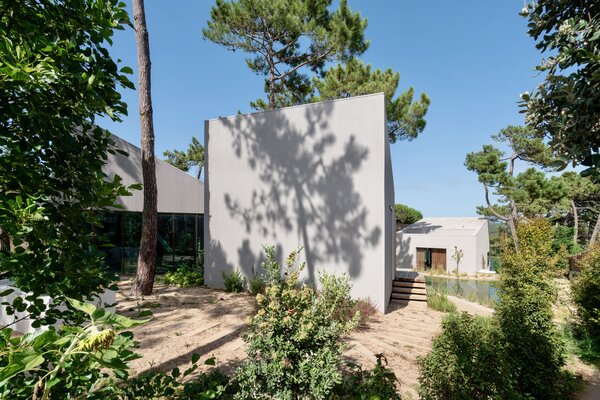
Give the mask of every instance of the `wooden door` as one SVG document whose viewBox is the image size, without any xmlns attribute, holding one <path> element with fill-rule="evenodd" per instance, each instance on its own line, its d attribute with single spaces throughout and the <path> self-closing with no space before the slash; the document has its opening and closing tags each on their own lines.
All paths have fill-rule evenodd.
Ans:
<svg viewBox="0 0 600 400">
<path fill-rule="evenodd" d="M 422 248 L 417 248 L 417 256 L 416 263 L 417 271 L 424 271 L 425 269 L 425 253 L 426 249 Z"/>
<path fill-rule="evenodd" d="M 430 249 L 431 251 L 431 266 L 432 268 L 441 270 L 445 272 L 447 272 L 446 258 L 446 249 Z"/>
</svg>

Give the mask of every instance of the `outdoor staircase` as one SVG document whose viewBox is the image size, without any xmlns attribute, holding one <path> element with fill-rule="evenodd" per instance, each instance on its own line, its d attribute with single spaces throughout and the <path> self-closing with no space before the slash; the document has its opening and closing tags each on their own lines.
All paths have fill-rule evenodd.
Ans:
<svg viewBox="0 0 600 400">
<path fill-rule="evenodd" d="M 393 284 L 390 304 L 406 305 L 410 302 L 417 302 L 426 304 L 427 298 L 425 281 L 421 276 L 416 278 L 396 278 L 393 282 Z"/>
</svg>

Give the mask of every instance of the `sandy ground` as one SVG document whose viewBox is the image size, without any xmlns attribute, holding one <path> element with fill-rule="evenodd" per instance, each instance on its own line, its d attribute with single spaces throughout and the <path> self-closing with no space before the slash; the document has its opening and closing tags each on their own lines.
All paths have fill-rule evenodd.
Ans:
<svg viewBox="0 0 600 400">
<path fill-rule="evenodd" d="M 230 372 L 245 358 L 244 343 L 241 338 L 248 318 L 255 312 L 254 298 L 246 294 L 232 294 L 217 290 L 197 287 L 193 288 L 181 288 L 169 287 L 159 283 L 155 284 L 155 294 L 140 300 L 128 298 L 131 281 L 122 281 L 117 296 L 119 313 L 133 317 L 143 308 L 150 308 L 155 316 L 151 321 L 134 329 L 135 339 L 141 343 L 138 351 L 144 357 L 132 363 L 133 372 L 138 373 L 151 369 L 169 370 L 175 367 L 184 368 L 188 366 L 193 353 L 201 354 L 201 361 L 212 356 L 216 357 L 218 367 Z M 421 304 L 412 304 L 391 310 L 387 314 L 376 316 L 365 329 L 355 332 L 347 339 L 346 359 L 360 364 L 365 368 L 372 368 L 375 362 L 375 354 L 383 353 L 398 377 L 403 398 L 417 398 L 416 392 L 418 372 L 416 358 L 429 352 L 433 337 L 439 333 L 443 313 L 434 311 Z"/>
<path fill-rule="evenodd" d="M 175 288 L 156 283 L 154 295 L 138 300 L 128 297 L 131 281 L 122 281 L 117 296 L 119 313 L 135 318 L 140 309 L 151 309 L 154 315 L 151 321 L 134 329 L 135 339 L 141 343 L 138 352 L 144 356 L 131 364 L 133 374 L 151 369 L 170 370 L 176 367 L 185 368 L 189 365 L 192 354 L 198 353 L 202 360 L 215 356 L 219 368 L 231 373 L 245 358 L 244 343 L 241 337 L 249 319 L 255 311 L 254 297 L 246 294 L 233 294 L 218 290 L 199 287 L 189 288 Z M 418 373 L 417 357 L 426 355 L 430 351 L 433 339 L 440 331 L 440 324 L 445 314 L 427 308 L 426 304 L 413 302 L 406 306 L 394 306 L 384 315 L 376 315 L 366 328 L 352 333 L 347 339 L 346 358 L 367 368 L 372 368 L 375 362 L 375 354 L 384 353 L 400 384 L 400 391 L 404 399 L 417 399 Z M 461 299 L 449 296 L 459 310 L 473 314 L 489 316 L 494 311 L 487 307 Z M 600 399 L 600 377 L 596 377 L 578 399 L 582 400 Z M 574 365 L 570 359 L 570 368 L 591 380 L 596 371 L 577 360 Z"/>
</svg>

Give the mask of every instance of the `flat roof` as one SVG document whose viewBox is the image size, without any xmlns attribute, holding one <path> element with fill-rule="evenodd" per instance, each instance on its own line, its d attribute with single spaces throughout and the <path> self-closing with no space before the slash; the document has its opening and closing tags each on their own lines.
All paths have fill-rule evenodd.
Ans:
<svg viewBox="0 0 600 400">
<path fill-rule="evenodd" d="M 475 236 L 488 222 L 486 218 L 470 217 L 444 217 L 442 218 L 425 218 L 418 221 L 413 224 L 407 226 L 400 231 L 403 234 L 419 234 L 448 235 Z"/>
</svg>

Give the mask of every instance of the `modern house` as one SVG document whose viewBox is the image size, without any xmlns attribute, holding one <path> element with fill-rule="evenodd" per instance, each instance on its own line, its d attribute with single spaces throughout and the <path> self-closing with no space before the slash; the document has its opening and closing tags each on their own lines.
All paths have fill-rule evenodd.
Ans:
<svg viewBox="0 0 600 400">
<path fill-rule="evenodd" d="M 433 269 L 449 273 L 456 273 L 457 265 L 455 253 L 463 253 L 458 266 L 458 274 L 474 275 L 482 270 L 487 270 L 488 266 L 489 238 L 488 221 L 483 218 L 425 218 L 404 228 L 396 233 L 397 248 L 396 263 L 399 270 L 408 270 L 427 271 Z"/>
<path fill-rule="evenodd" d="M 383 94 L 374 94 L 210 120 L 205 122 L 205 281 L 208 286 L 223 287 L 223 271 L 239 270 L 247 280 L 260 271 L 259 267 L 264 257 L 263 245 L 274 245 L 282 259 L 292 250 L 302 245 L 301 260 L 307 263 L 300 279 L 308 283 L 318 283 L 319 271 L 349 275 L 353 284 L 352 295 L 357 298 L 368 297 L 384 312 L 390 299 L 394 267 L 394 190 Z"/>
<path fill-rule="evenodd" d="M 203 244 L 204 184 L 196 178 L 157 158 L 156 163 L 158 202 L 158 223 L 157 270 L 162 271 L 174 267 L 180 263 L 194 263 Z M 106 235 L 114 247 L 106 249 L 108 256 L 107 261 L 114 270 L 123 273 L 134 273 L 139 249 L 143 204 L 143 190 L 133 190 L 131 196 L 118 197 L 117 202 L 123 207 L 110 212 L 105 212 L 103 220 L 104 228 L 102 233 Z M 120 150 L 127 152 L 128 156 L 120 154 L 109 155 L 104 171 L 108 178 L 112 179 L 115 174 L 121 176 L 124 186 L 142 182 L 142 168 L 141 149 L 113 134 L 112 139 Z"/>
</svg>

